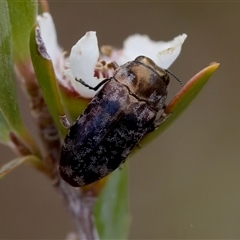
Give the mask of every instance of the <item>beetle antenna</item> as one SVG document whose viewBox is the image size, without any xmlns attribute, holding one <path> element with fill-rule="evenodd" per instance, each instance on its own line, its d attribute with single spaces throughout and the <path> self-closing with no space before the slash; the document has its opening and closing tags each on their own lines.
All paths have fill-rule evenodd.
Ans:
<svg viewBox="0 0 240 240">
<path fill-rule="evenodd" d="M 96 91 L 104 84 L 108 81 L 111 79 L 106 79 L 102 80 L 99 84 L 94 87 L 91 86 L 86 83 L 81 79 L 75 78 L 76 81 L 80 83 L 84 86 L 87 87 L 92 90 Z"/>
<path fill-rule="evenodd" d="M 182 87 L 183 85 L 183 83 L 174 73 L 167 69 L 164 69 L 165 71 L 171 75 L 179 82 Z"/>
</svg>

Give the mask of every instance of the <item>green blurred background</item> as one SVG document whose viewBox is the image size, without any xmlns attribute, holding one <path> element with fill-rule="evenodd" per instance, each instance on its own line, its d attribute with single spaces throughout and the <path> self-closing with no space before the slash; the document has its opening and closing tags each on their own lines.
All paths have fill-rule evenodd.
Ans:
<svg viewBox="0 0 240 240">
<path fill-rule="evenodd" d="M 240 78 L 240 46 L 240 13 L 240 2 L 167 2 L 153 1 L 149 2 L 105 1 L 50 1 L 50 9 L 57 28 L 59 42 L 66 52 L 70 50 L 72 45 L 89 30 L 97 31 L 99 45 L 108 44 L 121 47 L 124 39 L 129 35 L 135 33 L 148 34 L 153 40 L 169 40 L 178 35 L 184 33 L 188 35 L 181 54 L 177 60 L 170 69 L 185 82 L 197 72 L 213 61 L 220 62 L 220 67 L 198 97 L 182 116 L 163 134 L 150 145 L 133 156 L 129 161 L 130 171 L 129 193 L 131 217 L 130 239 L 223 239 L 230 238 L 240 239 L 240 110 L 239 106 Z M 51 184 L 46 178 L 33 169 L 27 166 L 22 166 L 0 181 L 0 239 L 63 239 L 69 231 L 74 229 L 69 217 Z M 0 146 L 1 157 L 0 165 L 15 157 L 6 147 Z M 170 86 L 169 100 L 173 97 L 181 87 L 176 81 L 172 80 Z M 21 108 L 27 113 L 28 101 L 21 96 Z M 26 124 L 34 128 L 29 118 L 25 117 Z"/>
</svg>

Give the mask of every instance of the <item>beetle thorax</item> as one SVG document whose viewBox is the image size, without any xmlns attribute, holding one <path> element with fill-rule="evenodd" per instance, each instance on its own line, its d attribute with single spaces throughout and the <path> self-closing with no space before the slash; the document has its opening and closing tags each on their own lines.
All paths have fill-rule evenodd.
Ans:
<svg viewBox="0 0 240 240">
<path fill-rule="evenodd" d="M 146 101 L 152 109 L 157 110 L 157 111 L 163 108 L 166 99 L 167 93 L 167 89 L 169 80 L 169 76 L 165 71 L 158 68 L 158 72 L 153 68 L 157 65 L 152 66 L 148 64 L 148 65 L 137 61 L 133 61 L 127 63 L 123 65 L 115 72 L 114 77 L 117 81 L 124 85 L 129 89 L 130 93 L 140 100 Z"/>
</svg>

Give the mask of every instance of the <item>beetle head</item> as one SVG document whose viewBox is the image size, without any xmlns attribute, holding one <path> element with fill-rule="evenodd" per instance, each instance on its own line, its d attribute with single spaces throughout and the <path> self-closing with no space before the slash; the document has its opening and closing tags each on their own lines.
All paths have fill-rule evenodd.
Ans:
<svg viewBox="0 0 240 240">
<path fill-rule="evenodd" d="M 139 56 L 133 61 L 127 63 L 119 67 L 114 74 L 114 78 L 119 82 L 128 87 L 130 93 L 140 100 L 146 101 L 151 108 L 158 111 L 164 107 L 167 94 L 167 88 L 170 80 L 169 76 L 165 70 L 157 66 L 152 60 L 148 58 L 143 56 Z"/>
</svg>

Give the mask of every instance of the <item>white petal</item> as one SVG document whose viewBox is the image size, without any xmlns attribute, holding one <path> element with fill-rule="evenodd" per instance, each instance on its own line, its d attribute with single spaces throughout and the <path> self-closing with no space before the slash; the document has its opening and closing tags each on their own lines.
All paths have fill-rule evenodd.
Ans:
<svg viewBox="0 0 240 240">
<path fill-rule="evenodd" d="M 158 52 L 157 58 L 155 61 L 156 64 L 161 67 L 165 69 L 169 68 L 170 66 L 176 59 L 179 55 L 181 51 L 181 47 L 185 40 L 187 36 L 186 34 L 183 34 L 175 38 L 171 41 L 164 43 L 164 48 Z"/>
<path fill-rule="evenodd" d="M 48 53 L 51 58 L 57 77 L 60 77 L 62 72 L 63 66 L 63 59 L 62 50 L 59 46 L 57 40 L 57 36 L 55 26 L 52 18 L 50 14 L 46 12 L 41 15 L 43 16 L 37 16 L 37 21 L 41 29 L 41 35 L 46 47 Z"/>
<path fill-rule="evenodd" d="M 167 42 L 160 41 L 156 42 L 152 40 L 146 35 L 135 34 L 135 35 L 130 36 L 125 40 L 122 52 L 120 56 L 117 60 L 120 65 L 128 61 L 134 60 L 137 56 L 142 55 L 146 56 L 150 58 L 159 66 L 163 68 L 168 68 L 172 64 L 179 54 L 181 50 L 181 46 L 188 35 L 183 34 L 175 38 L 171 41 Z"/>
<path fill-rule="evenodd" d="M 87 88 L 80 83 L 75 80 L 74 78 L 81 79 L 90 86 L 95 87 L 100 81 L 98 78 L 94 77 L 94 71 L 99 55 L 98 43 L 97 41 L 96 32 L 88 31 L 77 43 L 72 47 L 70 57 L 70 66 L 74 79 L 72 79 L 72 84 L 76 91 L 82 96 L 86 98 L 90 98 L 94 96 L 96 92 Z"/>
</svg>

